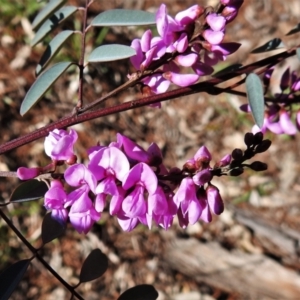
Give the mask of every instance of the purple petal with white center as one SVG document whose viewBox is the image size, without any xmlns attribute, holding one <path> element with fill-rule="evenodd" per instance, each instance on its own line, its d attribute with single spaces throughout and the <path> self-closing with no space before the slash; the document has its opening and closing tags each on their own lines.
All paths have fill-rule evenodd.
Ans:
<svg viewBox="0 0 300 300">
<path fill-rule="evenodd" d="M 206 18 L 206 20 L 209 25 L 213 31 L 220 31 L 224 30 L 226 22 L 226 19 L 222 16 L 218 15 L 215 13 L 210 13 Z"/>
<path fill-rule="evenodd" d="M 215 45 L 221 43 L 224 37 L 224 32 L 220 31 L 214 31 L 210 29 L 208 29 L 204 31 L 203 34 L 202 34 L 206 41 L 207 40 L 210 44 Z"/>
<path fill-rule="evenodd" d="M 206 192 L 208 204 L 210 208 L 214 214 L 219 215 L 224 211 L 224 204 L 219 192 L 218 188 L 212 185 L 210 185 L 206 190 Z"/>
<path fill-rule="evenodd" d="M 146 188 L 149 193 L 149 194 L 153 194 L 156 190 L 158 181 L 156 176 L 152 169 L 146 164 L 144 163 L 139 163 L 133 167 L 124 178 L 123 181 L 123 187 L 126 191 L 127 190 L 135 185 L 139 185 L 145 188 Z"/>
<path fill-rule="evenodd" d="M 185 87 L 193 84 L 197 82 L 199 78 L 199 75 L 195 74 L 180 74 L 172 72 L 171 73 L 170 71 L 163 74 L 164 78 L 181 87 Z"/>
<path fill-rule="evenodd" d="M 180 65 L 185 67 L 189 67 L 193 65 L 198 59 L 198 55 L 195 53 L 189 53 L 191 54 L 186 54 L 178 55 L 175 59 L 176 62 Z"/>
</svg>

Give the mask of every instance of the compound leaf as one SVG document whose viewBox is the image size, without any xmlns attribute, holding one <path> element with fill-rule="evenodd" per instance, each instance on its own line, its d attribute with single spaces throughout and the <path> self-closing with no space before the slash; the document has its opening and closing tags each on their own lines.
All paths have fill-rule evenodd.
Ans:
<svg viewBox="0 0 300 300">
<path fill-rule="evenodd" d="M 0 274 L 0 299 L 10 299 L 10 297 L 13 292 L 23 277 L 29 265 L 31 260 L 29 259 L 24 259 L 26 260 L 21 260 L 17 262 L 10 266 L 6 269 Z"/>
<path fill-rule="evenodd" d="M 28 201 L 37 200 L 44 197 L 45 193 L 49 190 L 45 182 L 33 179 L 22 183 L 18 186 L 15 189 L 10 197 L 10 201 L 13 202 L 23 202 Z"/>
<path fill-rule="evenodd" d="M 281 40 L 282 39 L 276 38 L 274 38 L 263 45 L 251 51 L 251 53 L 260 53 L 274 50 L 279 48 L 283 48 L 284 46 L 284 45 Z"/>
<path fill-rule="evenodd" d="M 136 51 L 131 47 L 123 45 L 117 44 L 111 44 L 107 45 L 104 45 L 100 46 L 93 50 L 89 57 L 88 62 L 100 62 L 113 61 L 127 58 L 136 55 Z"/>
<path fill-rule="evenodd" d="M 254 73 L 251 73 L 247 76 L 246 81 L 246 89 L 250 107 L 255 121 L 259 128 L 263 127 L 264 117 L 264 100 L 263 87 L 260 79 L 259 76 Z"/>
<path fill-rule="evenodd" d="M 122 294 L 117 300 L 153 300 L 157 299 L 159 295 L 158 293 L 152 285 L 142 284 L 143 285 L 138 285 L 129 289 L 123 293 Z"/>
<path fill-rule="evenodd" d="M 49 16 L 63 5 L 66 0 L 51 0 L 37 15 L 32 23 L 32 29 L 34 30 L 40 26 L 44 20 L 48 18 Z"/>
<path fill-rule="evenodd" d="M 22 116 L 38 101 L 55 82 L 64 72 L 72 63 L 73 62 L 61 62 L 54 65 L 50 68 L 42 73 L 33 84 L 27 93 L 21 105 L 20 112 Z"/>
<path fill-rule="evenodd" d="M 80 275 L 80 282 L 86 282 L 91 281 L 103 275 L 106 271 L 108 267 L 108 260 L 106 255 L 102 253 L 100 249 L 94 249 L 88 256 L 83 263 Z"/>
<path fill-rule="evenodd" d="M 65 6 L 60 9 L 54 13 L 51 17 L 44 22 L 37 32 L 31 43 L 32 47 L 39 43 L 45 36 L 53 30 L 70 16 L 77 11 L 78 8 L 74 6 Z"/>
<path fill-rule="evenodd" d="M 117 9 L 108 10 L 99 14 L 95 17 L 91 23 L 91 26 L 120 26 L 147 25 L 151 25 L 156 23 L 155 18 L 155 14 L 148 12 L 139 10 Z"/>
<path fill-rule="evenodd" d="M 47 213 L 49 214 L 46 214 L 43 220 L 42 227 L 42 233 L 41 235 L 43 243 L 44 244 L 51 242 L 51 241 L 60 236 L 63 234 L 66 228 L 64 224 L 61 222 L 52 217 L 51 213 Z"/>
<path fill-rule="evenodd" d="M 37 75 L 45 68 L 60 49 L 65 41 L 72 35 L 73 35 L 74 31 L 70 30 L 66 30 L 61 32 L 56 36 L 53 39 L 48 45 L 40 60 L 40 61 L 36 69 L 36 75 Z"/>
</svg>

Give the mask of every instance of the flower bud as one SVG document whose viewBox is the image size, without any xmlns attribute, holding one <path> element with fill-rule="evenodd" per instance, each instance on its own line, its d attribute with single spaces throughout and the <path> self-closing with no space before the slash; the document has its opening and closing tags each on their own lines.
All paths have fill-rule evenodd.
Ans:
<svg viewBox="0 0 300 300">
<path fill-rule="evenodd" d="M 75 154 L 71 156 L 66 160 L 66 164 L 69 165 L 74 165 L 77 161 L 77 157 Z"/>
<path fill-rule="evenodd" d="M 256 145 L 261 143 L 263 139 L 263 133 L 260 131 L 258 132 L 254 135 L 254 140 L 255 141 L 252 143 Z"/>
<path fill-rule="evenodd" d="M 269 139 L 265 139 L 267 140 L 264 140 L 258 145 L 257 146 L 255 149 L 256 154 L 257 153 L 261 153 L 266 151 L 271 145 L 271 141 Z"/>
<path fill-rule="evenodd" d="M 240 160 L 243 156 L 243 151 L 240 149 L 237 148 L 233 150 L 232 153 L 232 158 L 236 160 Z"/>
<path fill-rule="evenodd" d="M 208 204 L 210 208 L 214 214 L 219 215 L 224 211 L 224 204 L 218 189 L 217 187 L 213 185 L 209 185 L 206 190 L 206 192 Z"/>
<path fill-rule="evenodd" d="M 230 164 L 231 160 L 231 155 L 229 154 L 227 155 L 225 155 L 220 161 L 215 164 L 214 168 L 221 168 Z"/>
<path fill-rule="evenodd" d="M 254 134 L 250 132 L 249 132 L 245 134 L 244 139 L 244 143 L 247 144 L 245 145 L 249 147 L 253 144 L 254 140 Z"/>
<path fill-rule="evenodd" d="M 32 179 L 40 175 L 40 168 L 33 168 L 20 167 L 17 171 L 17 175 L 20 180 L 27 180 Z"/>
<path fill-rule="evenodd" d="M 250 168 L 255 171 L 263 171 L 267 170 L 268 167 L 267 164 L 259 161 L 254 161 L 256 162 L 251 163 L 249 167 Z"/>
<path fill-rule="evenodd" d="M 231 176 L 237 176 L 241 175 L 244 171 L 243 167 L 240 167 L 230 170 L 228 174 Z"/>
</svg>

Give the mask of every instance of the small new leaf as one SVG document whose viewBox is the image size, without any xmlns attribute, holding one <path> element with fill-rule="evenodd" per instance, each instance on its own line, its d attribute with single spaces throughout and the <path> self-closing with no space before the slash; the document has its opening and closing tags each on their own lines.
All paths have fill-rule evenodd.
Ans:
<svg viewBox="0 0 300 300">
<path fill-rule="evenodd" d="M 18 186 L 17 186 L 10 197 L 10 201 L 13 202 L 21 202 L 37 200 L 43 198 L 45 194 L 48 190 L 48 188 L 45 182 L 33 179 L 22 183 Z"/>
<path fill-rule="evenodd" d="M 284 45 L 281 40 L 282 39 L 276 38 L 274 38 L 263 45 L 251 51 L 251 53 L 260 53 L 274 50 L 279 48 L 283 48 L 284 46 Z"/>
<path fill-rule="evenodd" d="M 124 26 L 151 25 L 156 23 L 155 18 L 155 14 L 143 11 L 138 10 L 118 9 L 108 10 L 99 14 L 95 17 L 91 23 L 91 26 Z"/>
<path fill-rule="evenodd" d="M 103 45 L 93 50 L 89 57 L 88 62 L 94 63 L 99 62 L 113 61 L 128 58 L 132 56 L 136 55 L 136 51 L 132 48 L 128 46 L 117 44 L 111 44 L 109 45 Z"/>
<path fill-rule="evenodd" d="M 31 43 L 32 47 L 39 43 L 44 37 L 52 31 L 60 24 L 64 21 L 70 16 L 77 11 L 78 8 L 74 6 L 65 6 L 60 9 L 44 22 L 37 32 Z"/>
<path fill-rule="evenodd" d="M 72 63 L 73 62 L 61 62 L 59 63 L 54 65 L 40 75 L 31 87 L 27 93 L 21 105 L 20 112 L 22 116 L 35 104 L 36 104 L 38 100 L 40 100 L 45 93 L 66 70 Z"/>
<path fill-rule="evenodd" d="M 34 30 L 40 26 L 42 22 L 46 19 L 54 12 L 62 6 L 66 0 L 57 0 L 55 1 L 50 1 L 37 15 L 34 20 L 32 24 L 32 29 Z"/>
<path fill-rule="evenodd" d="M 60 236 L 63 234 L 66 228 L 63 223 L 62 223 L 55 219 L 51 216 L 51 213 L 47 213 L 49 214 L 46 214 L 43 220 L 42 227 L 42 233 L 41 235 L 43 243 L 44 244 L 51 242 L 51 241 Z"/>
<path fill-rule="evenodd" d="M 108 260 L 106 255 L 102 253 L 100 249 L 94 249 L 88 256 L 84 262 L 82 266 L 81 272 L 80 275 L 80 281 L 81 283 L 91 281 L 103 275 L 106 271 L 108 267 Z"/>
<path fill-rule="evenodd" d="M 251 107 L 251 112 L 258 127 L 260 128 L 263 126 L 264 118 L 264 100 L 263 87 L 260 78 L 255 73 L 251 73 L 247 76 L 246 81 L 246 89 L 250 107 Z"/>
<path fill-rule="evenodd" d="M 36 69 L 36 75 L 37 75 L 47 66 L 57 53 L 63 45 L 66 40 L 72 35 L 73 35 L 74 31 L 70 30 L 67 30 L 60 32 L 48 45 L 40 60 L 40 61 Z"/>
<path fill-rule="evenodd" d="M 129 289 L 122 294 L 117 300 L 153 300 L 157 299 L 159 295 L 158 293 L 152 285 L 142 284 L 143 285 L 138 285 L 134 287 Z"/>
<path fill-rule="evenodd" d="M 31 260 L 30 259 L 26 259 L 17 262 L 6 269 L 0 274 L 0 299 L 3 300 L 10 299 L 10 297 L 13 292 L 23 277 L 29 265 Z"/>
</svg>

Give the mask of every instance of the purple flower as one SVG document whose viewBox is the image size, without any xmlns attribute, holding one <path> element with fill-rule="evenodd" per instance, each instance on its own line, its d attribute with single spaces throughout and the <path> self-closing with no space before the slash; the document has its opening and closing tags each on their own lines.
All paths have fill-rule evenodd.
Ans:
<svg viewBox="0 0 300 300">
<path fill-rule="evenodd" d="M 69 216 L 70 221 L 74 228 L 80 233 L 88 233 L 94 223 L 100 219 L 100 213 L 96 211 L 91 200 L 89 196 L 89 189 L 87 185 L 83 185 L 83 186 L 70 193 L 67 197 L 67 203 L 72 204 L 70 209 Z"/>
<path fill-rule="evenodd" d="M 58 180 L 55 180 L 51 181 L 51 186 L 49 190 L 46 193 L 44 197 L 44 205 L 47 210 L 52 210 L 52 217 L 62 222 L 66 222 L 68 217 L 68 212 L 65 208 L 64 206 L 66 202 L 67 196 L 62 183 Z"/>
<path fill-rule="evenodd" d="M 65 130 L 61 129 L 56 129 L 49 133 L 49 134 L 45 139 L 44 146 L 46 154 L 54 160 L 66 160 L 70 159 L 75 155 L 73 151 L 73 147 L 78 137 L 76 131 L 72 129 L 71 128 L 69 132 Z"/>
<path fill-rule="evenodd" d="M 96 184 L 97 186 L 97 181 L 93 173 L 88 169 L 87 169 L 85 165 L 81 164 L 77 164 L 70 166 L 65 172 L 64 177 L 67 183 L 71 186 L 75 187 L 79 187 L 83 185 L 87 185 L 92 192 L 95 192 Z"/>
</svg>

